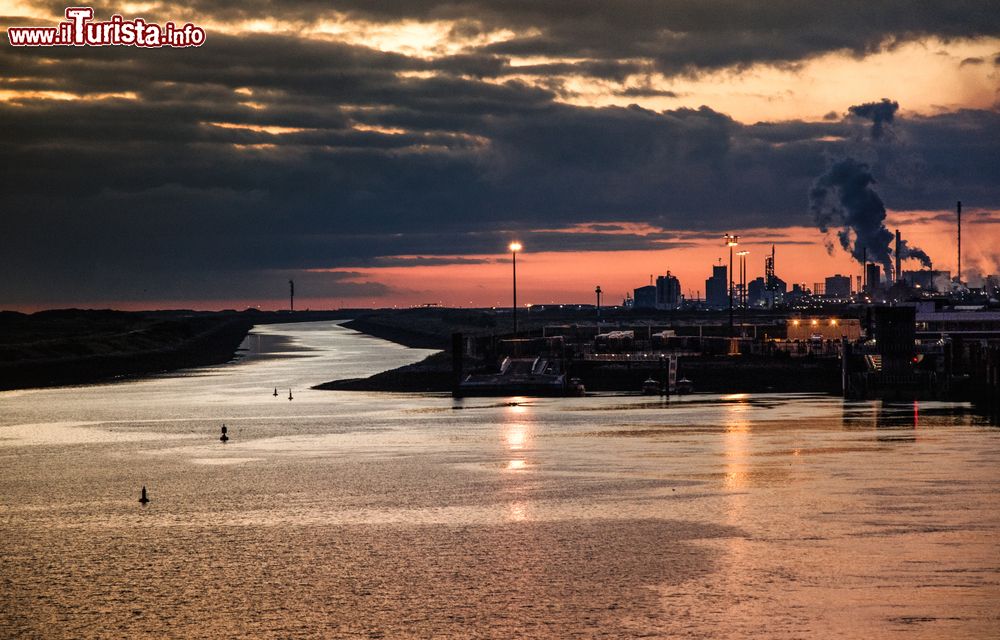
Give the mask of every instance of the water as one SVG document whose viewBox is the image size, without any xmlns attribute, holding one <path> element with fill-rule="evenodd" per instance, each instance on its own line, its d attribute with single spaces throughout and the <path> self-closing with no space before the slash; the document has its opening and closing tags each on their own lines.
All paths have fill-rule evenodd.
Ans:
<svg viewBox="0 0 1000 640">
<path fill-rule="evenodd" d="M 813 395 L 692 396 L 666 403 L 638 396 L 553 399 L 464 399 L 432 395 L 313 391 L 307 387 L 327 380 L 364 375 L 421 359 L 427 352 L 402 348 L 328 323 L 262 326 L 250 337 L 251 354 L 237 363 L 117 384 L 0 393 L 0 637 L 52 638 L 195 637 L 351 637 L 970 638 L 1000 637 L 1000 432 L 958 406 L 932 403 L 888 406 Z M 137 501 L 143 484 L 153 501 L 144 508 Z M 232 439 L 224 446 L 218 439 L 224 422 Z"/>
</svg>

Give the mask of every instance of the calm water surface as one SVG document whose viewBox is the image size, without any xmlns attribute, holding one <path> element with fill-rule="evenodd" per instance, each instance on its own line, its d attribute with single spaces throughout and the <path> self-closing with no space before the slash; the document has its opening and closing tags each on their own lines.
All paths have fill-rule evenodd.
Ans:
<svg viewBox="0 0 1000 640">
<path fill-rule="evenodd" d="M 117 384 L 0 393 L 0 638 L 252 637 L 279 638 L 579 637 L 740 638 L 997 638 L 1000 633 L 1000 433 L 960 406 L 932 403 L 885 406 L 810 395 L 697 395 L 667 403 L 640 397 L 454 400 L 447 396 L 314 391 L 307 387 L 331 379 L 361 376 L 422 359 L 427 353 L 370 338 L 330 323 L 260 326 L 248 339 L 249 354 L 236 363 Z M 137 502 L 140 486 L 147 485 L 152 503 L 142 508 Z M 218 442 L 221 424 L 229 427 L 230 443 Z"/>
</svg>

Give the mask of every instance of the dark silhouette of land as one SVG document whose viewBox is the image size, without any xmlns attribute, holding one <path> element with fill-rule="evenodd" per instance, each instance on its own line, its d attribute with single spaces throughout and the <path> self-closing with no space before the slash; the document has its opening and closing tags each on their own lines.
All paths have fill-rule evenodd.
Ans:
<svg viewBox="0 0 1000 640">
<path fill-rule="evenodd" d="M 192 367 L 226 363 L 234 358 L 243 339 L 254 325 L 343 319 L 348 328 L 410 347 L 439 350 L 421 362 L 380 373 L 368 378 L 335 381 L 317 385 L 321 389 L 423 392 L 451 391 L 454 380 L 450 350 L 452 333 L 474 336 L 510 336 L 513 322 L 509 310 L 429 308 L 403 309 L 278 312 L 242 311 L 199 312 L 186 310 L 133 312 L 70 309 L 33 313 L 0 312 L 0 390 L 104 382 Z M 737 359 L 708 356 L 681 358 L 680 374 L 694 380 L 698 390 L 723 392 L 802 391 L 838 391 L 840 370 L 832 362 L 801 359 L 793 361 L 745 356 Z M 540 335 L 543 327 L 554 324 L 594 323 L 594 309 L 565 306 L 522 314 L 518 321 L 521 336 Z M 659 323 L 708 322 L 703 327 L 688 330 L 725 335 L 722 312 L 694 314 L 656 314 L 649 319 Z M 633 391 L 642 383 L 627 375 L 611 376 L 588 385 L 590 389 Z M 607 323 L 640 321 L 633 312 L 605 309 L 602 320 Z M 760 323 L 773 322 L 777 316 L 770 314 L 756 318 Z"/>
<path fill-rule="evenodd" d="M 298 312 L 294 313 L 247 311 L 197 312 L 184 310 L 139 312 L 66 309 L 25 314 L 14 312 L 0 312 L 0 389 L 11 389 L 92 383 L 198 366 L 224 363 L 232 360 L 249 329 L 258 324 L 322 320 L 351 317 L 339 312 Z"/>
<path fill-rule="evenodd" d="M 370 377 L 332 381 L 317 385 L 316 389 L 333 390 L 424 392 L 449 392 L 454 384 L 450 336 L 457 332 L 470 336 L 510 337 L 513 326 L 511 314 L 506 310 L 420 308 L 416 309 L 360 311 L 344 326 L 407 346 L 441 350 L 420 362 L 379 373 Z M 694 380 L 698 391 L 727 392 L 840 392 L 840 365 L 835 359 L 757 357 L 746 355 L 736 358 L 706 355 L 682 357 L 678 374 Z M 610 329 L 618 321 L 630 323 L 649 321 L 661 324 L 679 323 L 678 331 L 693 335 L 726 335 L 725 312 L 651 312 L 647 318 L 628 310 L 604 309 L 601 318 Z M 519 315 L 519 336 L 540 335 L 543 327 L 556 324 L 593 323 L 596 317 L 594 308 L 565 305 Z M 588 389 L 606 391 L 638 391 L 647 374 L 635 371 L 612 371 L 603 373 L 599 379 L 585 380 Z M 784 318 L 786 313 L 752 312 L 747 321 L 768 324 Z M 784 327 L 778 323 L 766 328 L 775 336 L 784 337 Z"/>
</svg>

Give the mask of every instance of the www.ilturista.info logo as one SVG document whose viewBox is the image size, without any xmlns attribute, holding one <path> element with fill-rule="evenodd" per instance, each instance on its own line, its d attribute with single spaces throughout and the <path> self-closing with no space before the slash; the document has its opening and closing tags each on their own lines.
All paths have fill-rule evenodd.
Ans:
<svg viewBox="0 0 1000 640">
<path fill-rule="evenodd" d="M 8 27 L 8 40 L 12 46 L 44 47 L 49 46 L 132 46 L 152 48 L 165 47 L 199 47 L 205 42 L 206 36 L 204 29 L 189 23 L 177 27 L 172 21 L 161 25 L 147 22 L 141 18 L 127 20 L 117 13 L 105 22 L 93 21 L 94 11 L 89 7 L 70 7 L 65 10 L 67 20 L 54 27 Z"/>
</svg>

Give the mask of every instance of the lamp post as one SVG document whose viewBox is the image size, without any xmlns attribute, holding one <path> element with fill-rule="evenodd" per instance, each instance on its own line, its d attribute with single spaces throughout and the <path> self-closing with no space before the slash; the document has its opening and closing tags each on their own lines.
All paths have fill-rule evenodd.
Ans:
<svg viewBox="0 0 1000 640">
<path fill-rule="evenodd" d="M 736 253 L 740 258 L 740 282 L 741 316 L 741 335 L 743 335 L 745 330 L 743 326 L 745 321 L 747 302 L 746 264 L 746 257 L 750 252 L 747 250 L 742 250 Z"/>
<path fill-rule="evenodd" d="M 513 330 L 514 336 L 516 339 L 518 333 L 517 312 L 516 267 L 516 258 L 517 252 L 521 250 L 522 246 L 520 242 L 515 241 L 510 243 L 508 247 L 512 254 L 512 270 L 513 292 L 513 304 L 512 308 L 513 312 Z"/>
<path fill-rule="evenodd" d="M 729 267 L 727 276 L 729 289 L 729 322 L 730 336 L 734 336 L 733 327 L 733 292 L 734 286 L 733 273 L 733 247 L 738 246 L 738 235 L 725 234 L 724 238 L 729 249 Z"/>
<path fill-rule="evenodd" d="M 602 290 L 599 284 L 595 289 L 597 305 L 596 309 L 597 311 L 597 319 L 598 323 L 600 322 L 601 300 Z"/>
</svg>

